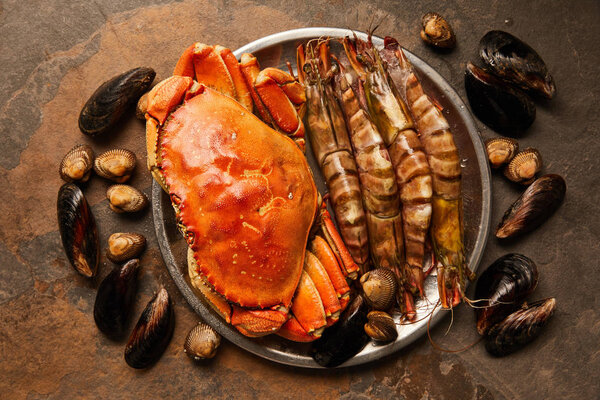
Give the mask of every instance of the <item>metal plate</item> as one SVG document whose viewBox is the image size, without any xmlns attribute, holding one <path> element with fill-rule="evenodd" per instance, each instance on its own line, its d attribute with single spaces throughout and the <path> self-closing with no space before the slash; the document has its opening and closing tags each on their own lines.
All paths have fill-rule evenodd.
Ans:
<svg viewBox="0 0 600 400">
<path fill-rule="evenodd" d="M 417 70 L 425 90 L 443 106 L 445 115 L 451 127 L 462 159 L 463 173 L 462 177 L 465 236 L 465 246 L 469 267 L 475 272 L 481 259 L 487 238 L 491 212 L 490 172 L 482 140 L 468 111 L 463 102 L 449 84 L 431 67 L 410 52 L 405 52 Z M 168 197 L 154 181 L 152 196 L 154 223 L 160 249 L 170 274 L 192 308 L 224 337 L 235 344 L 257 355 L 276 362 L 305 368 L 322 368 L 307 354 L 311 344 L 294 343 L 273 335 L 256 339 L 247 338 L 225 322 L 208 306 L 190 282 L 187 272 L 186 256 L 187 246 L 176 227 L 174 213 Z M 285 61 L 295 62 L 295 50 L 297 45 L 313 38 L 327 36 L 334 38 L 353 34 L 351 30 L 332 28 L 305 28 L 287 31 L 265 37 L 248 44 L 233 53 L 239 58 L 243 53 L 250 52 L 257 57 L 262 68 L 269 66 L 286 69 Z M 358 354 L 341 366 L 349 366 L 361 364 L 376 360 L 395 352 L 414 341 L 426 332 L 428 315 L 439 299 L 435 276 L 430 276 L 426 281 L 426 301 L 422 299 L 417 302 L 418 314 L 416 323 L 398 326 L 398 337 L 395 342 L 382 346 L 371 342 Z M 325 193 L 324 180 L 307 144 L 307 155 L 320 192 Z M 431 324 L 437 323 L 446 313 L 437 307 L 431 319 Z M 382 38 L 372 37 L 376 46 L 383 45 Z M 361 39 L 366 39 L 366 34 L 355 32 Z"/>
</svg>

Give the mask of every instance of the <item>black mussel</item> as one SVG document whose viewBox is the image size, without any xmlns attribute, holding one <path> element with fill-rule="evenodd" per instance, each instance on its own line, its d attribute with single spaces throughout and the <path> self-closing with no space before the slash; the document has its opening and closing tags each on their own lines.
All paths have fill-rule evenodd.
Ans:
<svg viewBox="0 0 600 400">
<path fill-rule="evenodd" d="M 120 118 L 129 107 L 138 100 L 140 96 L 148 90 L 155 76 L 154 69 L 143 67 L 138 67 L 114 77 L 105 82 L 93 93 L 82 109 L 79 118 L 79 127 L 82 133 L 91 136 L 97 136 L 109 130 Z"/>
<path fill-rule="evenodd" d="M 334 325 L 324 331 L 322 337 L 314 342 L 310 351 L 312 357 L 318 364 L 324 367 L 336 367 L 349 359 L 358 353 L 366 344 L 369 340 L 369 336 L 365 333 L 364 326 L 367 321 L 368 305 L 361 295 L 357 295 L 342 314 L 339 321 Z"/>
<path fill-rule="evenodd" d="M 566 184 L 564 180 L 561 176 L 554 174 L 549 174 L 541 177 L 534 181 L 525 191 L 510 207 L 505 213 L 495 233 L 496 237 L 501 239 L 513 237 L 533 230 L 543 223 L 547 219 L 559 208 L 565 196 L 566 190 Z"/>
<path fill-rule="evenodd" d="M 142 313 L 137 323 L 130 336 L 125 349 L 125 360 L 129 366 L 139 369 L 148 367 L 157 361 L 166 349 L 171 339 L 174 328 L 174 312 L 172 302 L 166 289 L 161 288 L 157 294 L 152 298 Z"/>
<path fill-rule="evenodd" d="M 59 169 L 59 173 L 62 179 L 67 182 L 85 182 L 89 180 L 94 160 L 94 154 L 93 150 L 89 145 L 81 144 L 72 148 L 64 157 L 61 162 Z"/>
<path fill-rule="evenodd" d="M 556 302 L 554 298 L 549 298 L 527 305 L 525 303 L 521 309 L 512 313 L 502 321 L 491 328 L 486 339 L 486 350 L 491 354 L 498 357 L 507 355 L 514 352 L 535 339 L 541 333 L 542 329 L 547 323 L 554 313 L 556 306 Z"/>
<path fill-rule="evenodd" d="M 437 48 L 447 49 L 454 48 L 456 44 L 456 40 L 455 35 L 449 23 L 440 14 L 433 12 L 427 12 L 422 18 L 421 22 L 422 28 L 420 34 L 422 40 L 426 43 Z"/>
<path fill-rule="evenodd" d="M 524 131 L 534 122 L 536 114 L 535 104 L 525 93 L 507 84 L 490 74 L 468 62 L 465 74 L 465 87 L 469 103 L 475 115 L 484 123 L 496 131 L 508 136 L 520 135 Z"/>
<path fill-rule="evenodd" d="M 537 173 L 541 170 L 543 162 L 541 155 L 537 149 L 533 148 L 526 148 L 526 149 L 518 153 L 510 162 L 504 170 L 504 175 L 510 180 L 517 183 L 521 183 L 527 185 L 533 182 Z"/>
<path fill-rule="evenodd" d="M 390 308 L 394 305 L 398 288 L 398 286 L 395 274 L 390 269 L 384 268 L 377 268 L 367 272 L 361 276 L 360 281 L 365 299 L 371 308 L 378 310 L 386 310 Z"/>
<path fill-rule="evenodd" d="M 525 297 L 533 292 L 538 282 L 539 274 L 536 264 L 526 256 L 518 254 L 507 254 L 494 261 L 482 274 L 477 281 L 475 295 L 478 301 L 476 311 L 478 332 L 483 335 L 494 325 L 520 306 Z"/>
<path fill-rule="evenodd" d="M 139 259 L 132 259 L 123 265 L 115 268 L 111 271 L 101 283 L 98 289 L 94 306 L 94 320 L 99 330 L 108 336 L 115 339 L 121 338 L 125 333 L 130 314 L 135 298 L 137 287 L 137 279 L 139 263 Z"/>
<path fill-rule="evenodd" d="M 138 233 L 129 232 L 125 233 L 118 232 L 111 235 L 108 240 L 108 247 L 106 253 L 107 258 L 116 263 L 124 262 L 140 255 L 144 249 L 146 244 L 146 240 L 144 236 Z"/>
<path fill-rule="evenodd" d="M 506 32 L 497 30 L 489 32 L 481 38 L 479 53 L 488 70 L 497 76 L 524 89 L 532 91 L 549 99 L 553 97 L 556 91 L 555 83 L 544 62 L 534 49 L 516 37 Z"/>
<path fill-rule="evenodd" d="M 196 360 L 213 358 L 215 355 L 221 341 L 221 336 L 210 326 L 201 321 L 200 321 L 187 335 L 184 345 L 184 352 L 192 359 Z"/>
<path fill-rule="evenodd" d="M 86 277 L 93 277 L 97 273 L 100 256 L 100 248 L 98 234 L 96 224 L 91 210 L 80 188 L 76 185 L 72 183 L 66 183 L 61 186 L 58 193 L 57 206 L 58 224 L 63 246 L 70 262 L 77 272 Z"/>
<path fill-rule="evenodd" d="M 367 314 L 368 321 L 364 326 L 365 331 L 369 337 L 376 341 L 383 342 L 389 342 L 394 340 L 397 338 L 398 334 L 395 321 L 389 314 L 381 311 L 372 311 Z"/>
<path fill-rule="evenodd" d="M 517 141 L 510 138 L 499 137 L 486 140 L 485 143 L 486 150 L 491 167 L 496 169 L 505 164 L 509 163 L 514 157 L 518 151 L 519 146 Z"/>
</svg>

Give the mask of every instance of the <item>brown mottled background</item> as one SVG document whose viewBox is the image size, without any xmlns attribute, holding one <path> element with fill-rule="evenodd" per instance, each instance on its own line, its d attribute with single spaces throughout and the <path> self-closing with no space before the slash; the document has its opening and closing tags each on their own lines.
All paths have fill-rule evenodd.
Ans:
<svg viewBox="0 0 600 400">
<path fill-rule="evenodd" d="M 598 49 L 600 6 L 597 0 L 583 1 L 352 1 L 218 1 L 108 0 L 92 2 L 79 0 L 8 0 L 0 2 L 0 283 L 0 399 L 129 398 L 289 398 L 532 399 L 550 398 L 591 399 L 600 398 L 600 357 L 599 238 L 599 153 L 600 53 Z M 119 216 L 108 209 L 104 194 L 108 183 L 95 177 L 84 190 L 99 223 L 103 246 L 111 232 L 132 230 L 144 233 L 150 244 L 142 258 L 141 289 L 136 302 L 137 316 L 159 284 L 164 284 L 176 300 L 177 323 L 173 340 L 160 362 L 147 371 L 134 371 L 123 362 L 123 344 L 109 341 L 97 331 L 91 314 L 99 279 L 91 282 L 77 275 L 68 264 L 60 244 L 56 220 L 56 195 L 61 182 L 56 169 L 63 155 L 76 143 L 90 143 L 98 153 L 113 147 L 132 148 L 141 159 L 131 184 L 150 194 L 151 179 L 144 167 L 144 125 L 131 116 L 109 140 L 92 140 L 80 134 L 76 122 L 83 103 L 102 81 L 135 66 L 153 66 L 161 79 L 168 76 L 182 50 L 194 41 L 223 44 L 234 49 L 267 34 L 305 26 L 330 26 L 366 29 L 372 19 L 381 22 L 379 33 L 392 35 L 438 70 L 464 98 L 463 71 L 467 60 L 475 58 L 478 39 L 490 29 L 504 29 L 525 40 L 543 56 L 557 82 L 557 98 L 538 107 L 536 121 L 520 144 L 537 147 L 544 156 L 545 171 L 564 175 L 568 188 L 565 204 L 542 228 L 518 241 L 507 245 L 490 238 L 483 261 L 483 267 L 504 253 L 515 251 L 531 256 L 541 269 L 541 279 L 535 298 L 556 296 L 559 309 L 547 330 L 532 346 L 503 359 L 490 358 L 481 344 L 458 354 L 439 352 L 424 337 L 403 351 L 378 362 L 359 367 L 318 373 L 281 366 L 254 356 L 229 343 L 223 343 L 215 360 L 195 365 L 181 350 L 184 337 L 197 318 L 171 281 L 158 251 L 150 210 L 139 217 Z M 423 45 L 418 37 L 419 18 L 430 9 L 444 14 L 452 24 L 458 37 L 458 48 L 442 56 Z M 460 348 L 476 340 L 472 310 L 463 305 L 455 313 L 451 331 L 444 337 L 449 317 L 432 332 L 436 340 L 451 348 Z M 493 225 L 520 191 L 499 176 L 493 176 Z M 102 259 L 100 279 L 107 274 L 112 264 Z M 484 139 L 495 134 L 477 122 Z"/>
</svg>

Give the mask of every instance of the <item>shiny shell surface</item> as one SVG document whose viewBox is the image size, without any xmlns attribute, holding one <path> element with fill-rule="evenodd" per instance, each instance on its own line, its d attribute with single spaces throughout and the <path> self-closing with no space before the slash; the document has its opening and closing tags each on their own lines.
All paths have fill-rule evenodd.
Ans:
<svg viewBox="0 0 600 400">
<path fill-rule="evenodd" d="M 94 161 L 94 154 L 93 150 L 89 145 L 81 144 L 74 147 L 65 155 L 60 164 L 59 169 L 59 173 L 62 179 L 67 182 L 85 182 L 89 180 Z"/>
<path fill-rule="evenodd" d="M 125 149 L 112 149 L 101 154 L 94 160 L 94 171 L 100 176 L 118 183 L 124 183 L 130 178 L 136 165 L 136 157 L 133 152 Z"/>
<path fill-rule="evenodd" d="M 517 154 L 519 146 L 517 141 L 510 138 L 499 137 L 486 140 L 485 144 L 489 162 L 492 168 L 498 168 L 505 164 L 509 163 L 514 157 Z"/>
<path fill-rule="evenodd" d="M 118 213 L 131 212 L 129 213 L 141 211 L 147 206 L 148 202 L 146 195 L 133 187 L 128 185 L 119 185 L 111 185 L 107 190 L 107 197 L 110 203 L 110 208 L 114 211 Z"/>
<path fill-rule="evenodd" d="M 390 269 L 382 268 L 377 268 L 367 272 L 359 279 L 362 287 L 364 296 L 369 306 L 376 310 L 387 310 L 393 306 L 396 298 L 396 293 L 398 289 L 398 285 L 395 275 Z"/>
<path fill-rule="evenodd" d="M 536 174 L 542 169 L 542 165 L 543 163 L 541 155 L 537 149 L 532 148 L 528 148 L 518 153 L 517 153 L 504 170 L 504 175 L 510 180 L 517 183 L 528 184 L 532 183 L 535 179 Z"/>
<path fill-rule="evenodd" d="M 140 255 L 144 249 L 146 244 L 146 240 L 144 236 L 138 233 L 129 232 L 127 233 L 115 233 L 110 236 L 108 240 L 108 247 L 106 252 L 107 258 L 116 263 L 119 263 L 136 257 Z"/>
<path fill-rule="evenodd" d="M 100 256 L 100 247 L 97 229 L 94 217 L 86 199 L 79 187 L 72 183 L 65 183 L 59 190 L 57 204 L 57 210 L 59 230 L 63 246 L 66 254 L 73 268 L 82 275 L 89 278 L 95 276 L 97 272 Z"/>
<path fill-rule="evenodd" d="M 387 313 L 380 311 L 370 311 L 367 316 L 368 321 L 364 327 L 365 331 L 369 337 L 376 341 L 383 342 L 389 342 L 394 340 L 398 337 L 398 333 L 394 319 Z"/>
<path fill-rule="evenodd" d="M 206 359 L 213 358 L 221 342 L 221 337 L 212 327 L 201 321 L 192 329 L 191 329 L 186 338 L 184 345 L 184 352 L 191 358 L 195 360 Z"/>
<path fill-rule="evenodd" d="M 445 49 L 449 49 L 455 47 L 456 43 L 456 38 L 452 28 L 445 18 L 444 18 L 439 14 L 434 12 L 430 12 L 423 15 L 421 22 L 422 28 L 420 34 L 422 40 L 426 43 L 434 47 Z"/>
<path fill-rule="evenodd" d="M 138 100 L 140 96 L 148 90 L 155 76 L 154 70 L 150 68 L 138 67 L 114 77 L 103 83 L 91 96 L 82 109 L 79 118 L 79 127 L 82 133 L 91 136 L 96 136 L 104 133 L 110 130 L 119 120 L 125 112 L 132 104 Z"/>
</svg>

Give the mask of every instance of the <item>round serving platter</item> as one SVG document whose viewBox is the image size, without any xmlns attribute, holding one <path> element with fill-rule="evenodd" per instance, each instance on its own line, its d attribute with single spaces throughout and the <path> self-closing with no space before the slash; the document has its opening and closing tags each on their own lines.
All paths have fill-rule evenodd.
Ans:
<svg viewBox="0 0 600 400">
<path fill-rule="evenodd" d="M 450 85 L 430 66 L 410 52 L 404 51 L 418 72 L 425 90 L 440 103 L 453 132 L 462 160 L 462 177 L 465 247 L 469 268 L 475 272 L 480 261 L 487 239 L 491 213 L 490 171 L 483 143 L 470 114 L 463 102 Z M 322 368 L 309 355 L 310 344 L 291 342 L 275 335 L 259 338 L 248 338 L 226 323 L 205 303 L 203 298 L 190 282 L 186 258 L 187 245 L 176 227 L 174 212 L 169 198 L 157 183 L 153 181 L 152 200 L 154 223 L 160 249 L 168 270 L 182 294 L 190 305 L 203 319 L 229 341 L 261 357 L 284 364 L 308 368 Z M 283 32 L 261 38 L 237 49 L 234 53 L 239 59 L 242 54 L 248 52 L 256 56 L 262 68 L 271 66 L 287 70 L 286 61 L 294 63 L 296 46 L 313 38 L 324 37 L 338 38 L 355 34 L 362 39 L 368 38 L 365 33 L 335 28 L 302 28 Z M 432 275 L 427 278 L 425 286 L 426 298 L 417 300 L 417 323 L 398 325 L 398 338 L 394 342 L 384 345 L 377 345 L 371 342 L 359 353 L 340 367 L 362 364 L 376 360 L 398 351 L 426 333 L 429 315 L 432 311 L 431 324 L 438 322 L 446 313 L 440 308 L 433 309 L 439 298 L 437 291 L 436 277 Z M 306 154 L 320 192 L 326 193 L 325 182 L 307 142 Z M 372 37 L 375 46 L 383 46 L 382 38 Z M 399 315 L 394 317 L 399 323 Z"/>
</svg>

